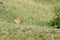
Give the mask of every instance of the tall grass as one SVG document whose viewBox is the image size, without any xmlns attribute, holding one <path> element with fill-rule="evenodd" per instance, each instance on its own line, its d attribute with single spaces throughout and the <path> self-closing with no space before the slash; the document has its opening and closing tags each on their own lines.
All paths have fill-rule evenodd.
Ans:
<svg viewBox="0 0 60 40">
<path fill-rule="evenodd" d="M 35 24 L 36 25 L 37 24 L 37 25 L 43 25 L 52 19 L 52 16 L 55 14 L 52 14 L 51 8 L 52 6 L 50 5 L 50 6 L 46 4 L 46 6 L 42 4 L 38 4 L 36 3 L 35 5 L 31 4 L 30 3 L 26 2 L 26 0 L 25 1 L 22 1 L 22 0 L 19 1 L 16 1 L 17 0 L 13 1 L 13 0 L 5 1 L 5 2 L 3 1 L 4 2 L 4 5 L 1 5 L 5 7 L 4 9 L 5 9 L 5 12 L 3 14 L 1 14 L 1 19 L 3 19 L 1 21 L 3 20 L 3 21 L 12 22 L 14 18 L 15 18 L 19 16 L 21 17 L 21 23 L 26 23 L 26 24 Z M 18 2 L 20 2 L 19 4 Z M 8 12 L 6 13 L 6 11 Z M 16 2 L 14 3 L 14 2 Z M 39 6 L 39 5 L 41 5 Z M 23 10 L 23 9 L 25 9 Z M 50 16 L 48 17 L 48 16 Z M 5 20 L 5 19 L 7 19 Z M 11 1 L 11 2 L 10 2 Z M 7 2 L 7 3 L 6 3 Z M 8 4 L 7 3 L 8 3 Z M 2 8 L 1 8 L 2 9 Z M 4 11 L 4 10 L 3 11 Z M 5 13 L 6 13 L 6 14 Z M 4 14 L 4 15 L 3 14 Z M 3 16 L 2 15 L 3 15 Z M 47 19 L 47 20 L 46 20 Z"/>
<path fill-rule="evenodd" d="M 49 26 L 47 25 L 48 23 L 49 22 L 53 19 L 51 18 L 55 16 L 55 15 L 53 11 L 52 10 L 54 9 L 51 9 L 55 6 L 54 5 L 57 5 L 55 4 L 53 5 L 53 1 L 54 0 L 43 0 L 45 1 L 41 0 L 34 0 L 35 1 L 31 0 L 2 0 L 3 4 L 0 4 L 0 40 L 60 40 L 60 30 L 52 27 L 53 26 Z M 17 19 L 17 17 L 21 17 L 21 23 L 19 24 L 14 24 L 13 21 L 16 17 Z M 31 28 L 30 30 L 28 29 Z M 36 2 L 38 1 L 38 3 Z M 56 3 L 58 4 L 60 3 Z"/>
</svg>

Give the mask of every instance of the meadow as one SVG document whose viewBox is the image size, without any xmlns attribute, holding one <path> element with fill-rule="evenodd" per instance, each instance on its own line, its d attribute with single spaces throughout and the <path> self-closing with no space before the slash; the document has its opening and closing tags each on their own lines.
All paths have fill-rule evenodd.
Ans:
<svg viewBox="0 0 60 40">
<path fill-rule="evenodd" d="M 58 5 L 60 5 L 60 0 L 52 0 L 54 1 L 50 0 L 0 0 L 0 40 L 60 40 L 60 29 L 58 29 L 54 27 L 48 25 L 48 21 L 49 23 L 55 16 L 55 12 L 54 14 L 53 8 Z M 19 24 L 15 24 L 14 25 L 13 20 L 16 18 L 19 17 L 21 18 L 21 22 Z"/>
</svg>

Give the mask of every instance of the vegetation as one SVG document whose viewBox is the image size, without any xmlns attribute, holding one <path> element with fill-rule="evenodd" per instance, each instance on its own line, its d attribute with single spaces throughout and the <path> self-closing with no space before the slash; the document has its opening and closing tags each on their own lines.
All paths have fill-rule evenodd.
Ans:
<svg viewBox="0 0 60 40">
<path fill-rule="evenodd" d="M 45 1 L 41 0 L 0 0 L 0 40 L 60 40 L 60 29 L 55 28 L 55 24 L 56 26 L 60 26 L 59 23 L 60 25 L 60 14 L 59 16 L 60 12 L 60 8 L 59 5 L 60 7 L 59 3 L 60 5 L 60 0 L 53 0 L 55 1 L 51 0 L 43 0 Z M 15 18 L 17 18 L 18 17 L 22 18 L 21 19 L 19 24 L 16 24 L 13 22 Z"/>
<path fill-rule="evenodd" d="M 51 20 L 49 24 L 51 25 L 49 26 L 57 26 L 55 27 L 60 28 L 60 5 L 55 5 L 57 6 L 53 7 L 53 10 L 55 14 L 54 19 L 53 17 L 52 22 Z"/>
</svg>

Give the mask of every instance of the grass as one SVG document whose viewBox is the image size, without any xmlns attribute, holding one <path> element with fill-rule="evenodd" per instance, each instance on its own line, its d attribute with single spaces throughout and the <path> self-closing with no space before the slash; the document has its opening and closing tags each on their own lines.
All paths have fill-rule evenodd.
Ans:
<svg viewBox="0 0 60 40">
<path fill-rule="evenodd" d="M 50 19 L 52 19 L 52 16 L 55 14 L 52 14 L 51 10 L 50 10 L 52 6 L 51 5 L 50 6 L 49 5 L 46 5 L 46 8 L 45 5 L 41 4 L 41 6 L 39 6 L 40 4 L 38 4 L 36 3 L 36 5 L 29 3 L 26 2 L 27 0 L 23 1 L 22 0 L 18 2 L 21 2 L 21 3 L 19 3 L 19 6 L 18 3 L 17 3 L 18 1 L 14 4 L 14 2 L 13 1 L 10 2 L 10 1 L 7 1 L 8 2 L 8 4 L 5 2 L 5 9 L 8 10 L 9 13 L 6 16 L 8 20 L 7 21 L 12 19 L 8 19 L 8 18 L 13 18 L 13 17 L 20 16 L 22 18 L 22 21 L 24 21 L 25 22 L 26 21 L 26 22 L 29 22 L 31 18 L 32 22 L 43 21 L 46 22 L 49 21 Z M 10 16 L 10 17 L 7 17 L 7 16 Z M 50 16 L 49 18 L 48 16 Z M 11 5 L 11 4 L 13 4 Z M 6 6 L 8 6 L 6 7 Z M 7 8 L 7 7 L 9 7 Z M 32 2 L 33 3 L 33 2 Z M 10 5 L 9 5 L 10 4 Z M 24 9 L 24 10 L 23 10 Z M 17 12 L 16 11 L 17 11 Z M 47 20 L 46 20 L 47 19 Z"/>
<path fill-rule="evenodd" d="M 0 26 L 1 26 L 0 31 L 0 40 L 60 40 L 59 36 L 60 38 L 60 30 L 58 29 L 53 28 L 46 26 L 42 26 L 44 27 L 40 26 L 29 25 L 23 24 L 17 24 L 19 25 L 14 24 L 6 23 L 8 24 L 4 23 L 1 23 Z M 33 28 L 31 30 L 31 32 L 26 30 L 27 28 L 31 28 L 29 27 Z M 23 33 L 19 32 L 22 31 L 19 29 L 22 29 L 23 27 L 25 31 Z M 3 24 L 3 25 L 2 26 L 2 24 Z"/>
<path fill-rule="evenodd" d="M 44 27 L 40 26 L 28 25 L 24 24 L 26 25 L 22 24 L 17 24 L 19 25 L 13 24 L 7 23 L 7 25 L 4 21 L 4 23 L 1 23 L 0 26 L 1 26 L 0 31 L 0 40 L 59 40 L 60 38 L 59 39 L 60 35 L 60 30 L 58 29 L 51 28 L 47 26 L 45 27 L 46 26 L 42 26 Z M 29 27 L 33 28 L 31 30 L 32 32 L 27 31 L 26 28 L 30 28 Z M 20 30 L 22 28 L 24 28 L 25 32 L 21 33 Z M 3 25 L 2 26 L 2 24 L 3 24 Z"/>
<path fill-rule="evenodd" d="M 52 16 L 53 18 L 55 14 L 54 13 L 52 10 L 54 9 L 52 9 L 54 6 L 54 4 L 49 1 L 46 1 L 42 2 L 44 1 L 39 2 L 41 1 L 37 2 L 39 0 L 0 0 L 4 3 L 2 4 L 0 4 L 0 40 L 59 40 L 60 38 L 59 39 L 60 35 L 60 30 L 47 25 L 48 22 L 52 20 Z M 14 24 L 13 22 L 14 18 L 16 18 L 17 17 L 21 17 L 21 23 L 19 24 Z M 29 27 L 33 28 L 31 30 L 31 32 L 30 32 L 27 30 L 25 30 L 31 28 Z M 22 30 L 19 30 L 23 28 L 24 29 L 23 33 L 19 32 Z M 59 4 L 58 0 L 56 4 Z"/>
</svg>

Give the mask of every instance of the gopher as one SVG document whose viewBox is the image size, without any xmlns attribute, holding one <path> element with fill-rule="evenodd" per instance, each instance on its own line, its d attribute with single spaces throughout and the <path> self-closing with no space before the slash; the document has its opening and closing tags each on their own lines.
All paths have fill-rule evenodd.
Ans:
<svg viewBox="0 0 60 40">
<path fill-rule="evenodd" d="M 21 20 L 21 19 L 22 18 L 18 17 L 13 20 L 13 21 L 15 24 L 19 24 Z"/>
</svg>

